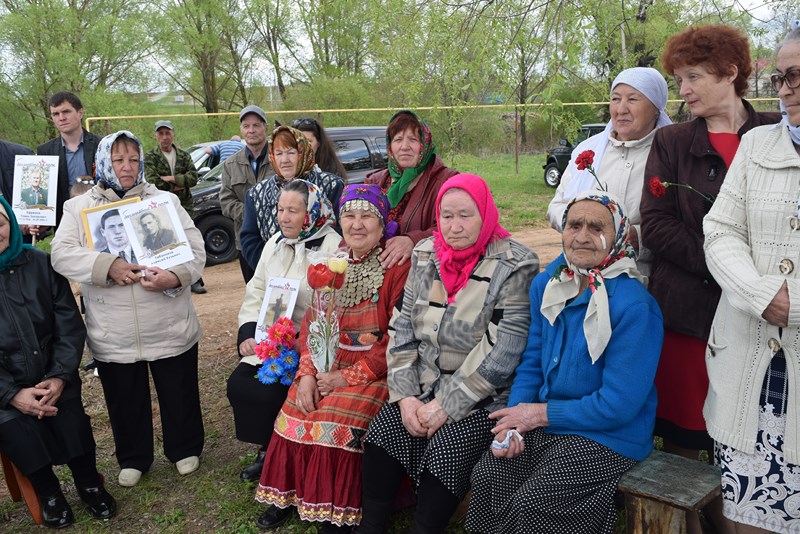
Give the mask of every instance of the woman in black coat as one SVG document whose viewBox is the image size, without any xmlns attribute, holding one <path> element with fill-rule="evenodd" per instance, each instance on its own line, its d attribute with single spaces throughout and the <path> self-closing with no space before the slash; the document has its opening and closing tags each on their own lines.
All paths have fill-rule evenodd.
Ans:
<svg viewBox="0 0 800 534">
<path fill-rule="evenodd" d="M 49 254 L 22 244 L 22 234 L 8 203 L 0 197 L 0 451 L 16 465 L 31 482 L 41 503 L 44 525 L 59 529 L 74 522 L 73 513 L 61 490 L 60 483 L 52 469 L 53 464 L 67 464 L 72 472 L 79 496 L 93 516 L 99 519 L 109 519 L 116 511 L 115 499 L 103 488 L 103 480 L 96 469 L 95 446 L 89 419 L 82 406 L 80 377 L 77 370 L 84 347 L 86 331 L 67 280 L 52 269 Z"/>
</svg>

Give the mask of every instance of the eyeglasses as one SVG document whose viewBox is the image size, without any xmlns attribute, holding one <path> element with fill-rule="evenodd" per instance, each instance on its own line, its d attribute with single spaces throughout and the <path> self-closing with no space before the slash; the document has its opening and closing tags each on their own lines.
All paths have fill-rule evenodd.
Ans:
<svg viewBox="0 0 800 534">
<path fill-rule="evenodd" d="M 789 89 L 797 89 L 800 85 L 800 69 L 791 68 L 784 74 L 774 74 L 770 76 L 771 85 L 776 92 L 779 92 L 785 82 Z"/>
<path fill-rule="evenodd" d="M 312 118 L 303 118 L 301 119 L 296 119 L 292 121 L 291 126 L 294 128 L 298 128 L 303 126 L 318 127 L 318 124 L 316 120 Z"/>
</svg>

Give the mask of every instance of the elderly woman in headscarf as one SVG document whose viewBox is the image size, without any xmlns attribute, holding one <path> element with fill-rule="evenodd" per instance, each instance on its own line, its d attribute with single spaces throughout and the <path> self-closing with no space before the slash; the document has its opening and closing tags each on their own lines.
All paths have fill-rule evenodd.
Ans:
<svg viewBox="0 0 800 534">
<path fill-rule="evenodd" d="M 387 330 L 392 311 L 400 302 L 409 267 L 408 263 L 385 269 L 378 260 L 386 240 L 393 235 L 397 225 L 388 221 L 389 202 L 377 185 L 351 185 L 346 187 L 341 198 L 340 222 L 349 258 L 343 285 L 333 297 L 340 308 L 338 315 L 338 349 L 329 370 L 318 369 L 313 362 L 307 341 L 311 335 L 313 315 L 311 307 L 306 311 L 299 339 L 300 367 L 276 422 L 256 496 L 257 501 L 272 504 L 256 521 L 261 528 L 272 529 L 287 519 L 292 506 L 296 506 L 302 520 L 325 522 L 321 532 L 346 532 L 361 520 L 361 471 L 364 435 L 370 421 L 387 399 L 386 362 Z"/>
<path fill-rule="evenodd" d="M 96 361 L 115 442 L 116 456 L 121 468 L 118 480 L 121 486 L 135 486 L 154 461 L 152 412 L 149 380 L 151 375 L 158 395 L 165 455 L 183 476 L 196 470 L 205 440 L 200 406 L 198 377 L 198 342 L 201 335 L 200 326 L 191 300 L 190 285 L 200 278 L 205 261 L 204 239 L 174 194 L 161 191 L 144 179 L 143 153 L 139 140 L 130 132 L 123 130 L 104 137 L 98 145 L 96 160 L 96 184 L 89 192 L 69 200 L 64 204 L 64 215 L 52 243 L 52 259 L 55 270 L 70 279 L 80 282 L 85 305 L 89 348 Z M 193 260 L 168 269 L 129 263 L 122 255 L 90 249 L 81 217 L 82 210 L 136 197 L 147 199 L 157 195 L 168 195 L 191 247 Z"/>
<path fill-rule="evenodd" d="M 441 187 L 449 178 L 457 174 L 456 170 L 448 168 L 437 154 L 437 147 L 433 141 L 431 131 L 426 123 L 410 110 L 400 110 L 393 116 L 387 128 L 386 137 L 388 168 L 367 175 L 365 183 L 378 184 L 385 191 L 392 207 L 388 218 L 399 225 L 398 234 L 387 241 L 386 247 L 380 258 L 385 267 L 390 267 L 396 263 L 403 263 L 410 258 L 414 247 L 422 240 L 431 236 L 436 228 L 437 221 L 434 216 L 436 198 Z"/>
<path fill-rule="evenodd" d="M 656 130 L 672 123 L 664 111 L 668 97 L 668 89 L 664 78 L 657 70 L 647 67 L 637 67 L 624 70 L 617 75 L 611 86 L 609 111 L 611 118 L 604 131 L 582 142 L 573 150 L 571 160 L 549 205 L 547 215 L 552 227 L 563 232 L 563 216 L 570 201 L 583 191 L 603 189 L 623 200 L 631 227 L 628 234 L 637 256 L 637 266 L 644 275 L 649 274 L 649 253 L 640 245 L 641 237 L 639 206 L 644 178 L 644 170 Z M 593 151 L 592 169 L 597 173 L 597 180 L 582 164 L 579 169 L 577 157 L 587 151 Z"/>
<path fill-rule="evenodd" d="M 530 320 L 527 290 L 538 269 L 538 257 L 523 245 L 511 239 L 499 222 L 499 215 L 488 186 L 478 175 L 460 174 L 449 179 L 439 191 L 436 206 L 437 231 L 415 247 L 402 305 L 393 315 L 387 356 L 390 399 L 371 424 L 366 440 L 363 476 L 363 520 L 358 533 L 377 533 L 385 531 L 399 485 L 407 473 L 417 486 L 418 502 L 412 532 L 442 532 L 468 489 L 471 470 L 492 439 L 490 413 L 506 405 L 511 379 L 525 345 Z"/>
<path fill-rule="evenodd" d="M 239 312 L 238 353 L 242 359 L 227 381 L 227 395 L 233 410 L 236 433 L 238 440 L 260 445 L 255 461 L 240 473 L 243 480 L 257 481 L 260 477 L 275 418 L 287 395 L 288 386 L 277 382 L 265 385 L 255 377 L 263 363 L 255 353 L 257 323 L 270 278 L 283 278 L 299 280 L 300 286 L 291 316 L 297 332 L 310 301 L 310 290 L 307 279 L 310 252 L 334 253 L 338 248 L 342 238 L 332 229 L 335 219 L 332 206 L 317 186 L 303 180 L 292 180 L 283 187 L 278 198 L 277 215 L 280 231 L 271 237 L 264 247 L 253 277 L 247 285 L 244 300 Z"/>
<path fill-rule="evenodd" d="M 66 527 L 74 522 L 74 516 L 51 466 L 55 464 L 68 464 L 79 496 L 94 517 L 106 520 L 115 514 L 116 500 L 104 489 L 103 480 L 96 467 L 95 445 L 90 420 L 83 409 L 78 368 L 83 350 L 86 332 L 68 282 L 52 269 L 48 254 L 23 244 L 23 235 L 9 204 L 0 196 L 0 355 L 0 450 L 30 481 L 40 501 L 44 525 L 55 528 Z"/>
<path fill-rule="evenodd" d="M 276 174 L 259 183 L 249 190 L 245 198 L 243 221 L 240 233 L 241 250 L 251 267 L 256 268 L 264 246 L 279 230 L 277 207 L 280 191 L 286 184 L 295 179 L 302 179 L 311 183 L 320 189 L 333 206 L 334 216 L 338 217 L 340 197 L 345 183 L 341 177 L 321 170 L 315 164 L 315 156 L 311 144 L 301 131 L 287 126 L 279 126 L 273 131 L 269 143 L 269 153 L 270 163 Z M 335 223 L 334 229 L 339 229 Z"/>
<path fill-rule="evenodd" d="M 633 260 L 634 253 L 628 241 L 629 223 L 618 200 L 610 193 L 590 191 L 578 195 L 568 206 L 563 219 L 563 252 L 530 286 L 531 325 L 526 346 L 511 389 L 507 408 L 493 413 L 495 441 L 472 472 L 472 493 L 466 526 L 471 532 L 492 533 L 542 532 L 613 533 L 617 514 L 613 500 L 618 477 L 651 452 L 656 402 L 654 379 L 663 336 L 662 316 Z"/>
</svg>

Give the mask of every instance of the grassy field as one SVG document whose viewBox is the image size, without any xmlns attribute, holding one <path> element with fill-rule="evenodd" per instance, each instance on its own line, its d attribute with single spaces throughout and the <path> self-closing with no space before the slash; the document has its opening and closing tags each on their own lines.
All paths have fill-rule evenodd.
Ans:
<svg viewBox="0 0 800 534">
<path fill-rule="evenodd" d="M 555 191 L 544 183 L 543 174 L 544 154 L 539 155 L 520 155 L 518 175 L 515 171 L 515 161 L 513 155 L 494 155 L 480 158 L 472 155 L 459 155 L 446 161 L 448 165 L 461 171 L 476 174 L 485 179 L 490 187 L 499 210 L 502 223 L 511 233 L 526 228 L 544 228 L 549 226 L 545 217 L 548 204 Z"/>
</svg>

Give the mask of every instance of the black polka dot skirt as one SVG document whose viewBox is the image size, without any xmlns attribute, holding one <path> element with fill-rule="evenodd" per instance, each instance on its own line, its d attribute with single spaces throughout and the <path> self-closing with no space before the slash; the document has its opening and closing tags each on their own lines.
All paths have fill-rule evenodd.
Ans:
<svg viewBox="0 0 800 534">
<path fill-rule="evenodd" d="M 402 464 L 417 486 L 422 472 L 426 470 L 436 477 L 457 497 L 462 498 L 467 492 L 472 469 L 482 454 L 488 450 L 493 438 L 491 430 L 496 423 L 489 419 L 487 410 L 478 410 L 459 421 L 445 424 L 429 439 L 411 436 L 403 425 L 399 405 L 395 403 L 385 405 L 371 423 L 365 441 L 380 447 Z"/>
<path fill-rule="evenodd" d="M 581 436 L 548 434 L 542 428 L 525 433 L 525 448 L 522 454 L 512 459 L 495 458 L 490 451 L 484 454 L 475 467 L 472 477 L 472 492 L 466 524 L 467 531 L 484 534 L 495 533 L 512 534 L 525 533 L 548 534 L 613 533 L 616 520 L 616 510 L 613 499 L 617 483 L 622 474 L 637 463 L 604 446 Z"/>
</svg>

